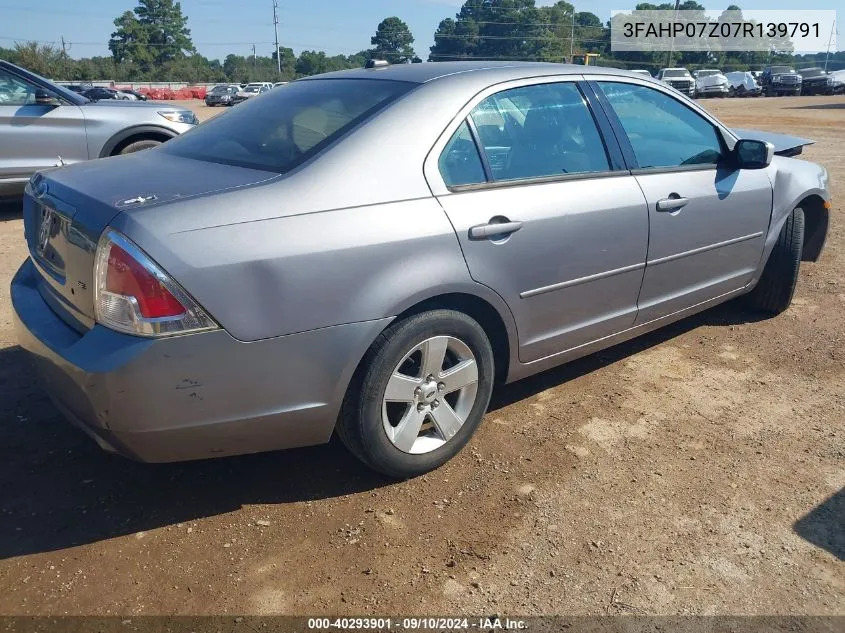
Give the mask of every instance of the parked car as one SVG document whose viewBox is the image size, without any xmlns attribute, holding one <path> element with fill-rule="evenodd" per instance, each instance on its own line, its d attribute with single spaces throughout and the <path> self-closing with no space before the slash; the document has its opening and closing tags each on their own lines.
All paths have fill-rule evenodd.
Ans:
<svg viewBox="0 0 845 633">
<path fill-rule="evenodd" d="M 734 97 L 748 97 L 759 96 L 762 92 L 761 88 L 754 77 L 753 73 L 745 71 L 734 71 L 724 74 L 729 84 L 729 96 Z"/>
<path fill-rule="evenodd" d="M 834 71 L 828 74 L 831 80 L 832 78 L 832 94 L 845 94 L 845 69 L 842 70 Z"/>
<path fill-rule="evenodd" d="M 247 84 L 242 90 L 238 91 L 234 97 L 230 100 L 229 105 L 235 105 L 248 99 L 265 93 L 271 90 L 273 86 L 273 83 L 261 82 Z"/>
<path fill-rule="evenodd" d="M 695 81 L 695 97 L 726 97 L 729 92 L 729 82 L 725 75 L 718 69 L 700 69 L 693 73 Z"/>
<path fill-rule="evenodd" d="M 0 61 L 0 148 L 0 196 L 19 195 L 27 181 L 37 170 L 101 157 L 130 153 L 155 146 L 192 128 L 197 122 L 195 115 L 188 109 L 159 104 L 110 100 L 94 101 L 5 61 Z"/>
<path fill-rule="evenodd" d="M 68 90 L 70 90 L 78 94 L 80 94 L 89 89 L 93 86 L 89 84 L 59 84 L 63 87 Z"/>
<path fill-rule="evenodd" d="M 138 100 L 135 96 L 127 92 L 120 91 L 112 88 L 102 87 L 96 86 L 80 92 L 83 96 L 92 101 L 107 100 L 109 99 L 131 101 Z"/>
<path fill-rule="evenodd" d="M 842 82 L 837 80 L 835 76 L 826 72 L 822 68 L 814 67 L 813 68 L 799 69 L 798 72 L 802 79 L 801 92 L 802 95 L 832 95 L 842 91 Z"/>
<path fill-rule="evenodd" d="M 695 92 L 695 83 L 693 78 L 686 68 L 665 68 L 660 70 L 656 78 L 668 85 L 689 96 L 694 96 Z"/>
<path fill-rule="evenodd" d="M 133 89 L 123 89 L 119 92 L 130 95 L 136 99 L 134 100 L 144 101 L 148 101 L 148 96 L 145 94 Z"/>
<path fill-rule="evenodd" d="M 238 85 L 218 85 L 206 94 L 205 100 L 205 104 L 210 107 L 219 106 L 226 106 L 231 105 L 231 101 L 235 98 L 240 88 Z"/>
<path fill-rule="evenodd" d="M 480 424 L 495 384 L 517 380 L 639 335 L 740 295 L 755 309 L 774 315 L 790 306 L 802 259 L 815 261 L 822 251 L 828 227 L 828 172 L 817 164 L 785 157 L 813 141 L 762 132 L 732 130 L 678 91 L 633 73 L 597 66 L 586 83 L 579 67 L 553 64 L 475 61 L 357 69 L 297 80 L 146 153 L 40 173 L 30 181 L 24 203 L 25 234 L 30 255 L 12 281 L 11 296 L 20 345 L 30 353 L 59 409 L 108 449 L 145 461 L 179 461 L 326 443 L 334 432 L 369 466 L 396 478 L 414 476 L 438 467 L 459 452 Z"/>
<path fill-rule="evenodd" d="M 800 95 L 802 87 L 802 77 L 795 70 L 788 66 L 770 66 L 764 70 L 759 81 L 765 96 Z"/>
</svg>

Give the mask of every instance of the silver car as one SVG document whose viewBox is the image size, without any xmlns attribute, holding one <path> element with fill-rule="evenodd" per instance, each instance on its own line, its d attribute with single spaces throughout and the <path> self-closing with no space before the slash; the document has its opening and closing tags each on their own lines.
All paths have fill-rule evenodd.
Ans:
<svg viewBox="0 0 845 633">
<path fill-rule="evenodd" d="M 413 476 L 438 467 L 463 448 L 482 420 L 495 383 L 512 382 L 652 330 L 743 294 L 753 308 L 776 314 L 788 308 L 801 261 L 819 258 L 828 231 L 828 173 L 817 165 L 790 157 L 811 141 L 730 130 L 693 101 L 658 81 L 623 71 L 551 64 L 474 62 L 417 64 L 346 71 L 300 80 L 254 99 L 153 150 L 63 168 L 32 178 L 24 200 L 25 232 L 30 254 L 11 284 L 20 345 L 30 352 L 58 408 L 106 449 L 156 463 L 320 444 L 335 432 L 370 467 L 395 477 Z"/>
<path fill-rule="evenodd" d="M 38 170 L 112 155 L 129 153 L 153 147 L 190 129 L 198 123 L 195 114 L 187 109 L 159 103 L 110 100 L 95 101 L 0 59 L 0 189 L 0 197 L 20 194 L 29 178 Z"/>
</svg>

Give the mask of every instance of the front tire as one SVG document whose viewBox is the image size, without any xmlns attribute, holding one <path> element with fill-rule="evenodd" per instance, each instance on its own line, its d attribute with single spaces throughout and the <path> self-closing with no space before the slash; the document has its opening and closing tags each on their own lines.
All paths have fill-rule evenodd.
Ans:
<svg viewBox="0 0 845 633">
<path fill-rule="evenodd" d="M 134 153 L 155 147 L 161 144 L 161 141 L 152 139 L 143 139 L 129 144 L 120 150 L 119 154 L 121 155 Z"/>
<path fill-rule="evenodd" d="M 489 403 L 494 381 L 494 357 L 490 343 L 482 327 L 466 314 L 450 310 L 434 310 L 415 315 L 392 325 L 378 337 L 365 356 L 348 389 L 337 426 L 338 435 L 349 450 L 371 468 L 388 476 L 402 479 L 417 476 L 436 469 L 454 456 L 465 446 L 480 423 Z"/>
<path fill-rule="evenodd" d="M 751 308 L 774 315 L 779 314 L 786 310 L 791 303 L 798 280 L 804 236 L 805 222 L 803 210 L 797 207 L 787 219 L 783 227 L 758 283 L 747 297 L 748 304 Z"/>
</svg>

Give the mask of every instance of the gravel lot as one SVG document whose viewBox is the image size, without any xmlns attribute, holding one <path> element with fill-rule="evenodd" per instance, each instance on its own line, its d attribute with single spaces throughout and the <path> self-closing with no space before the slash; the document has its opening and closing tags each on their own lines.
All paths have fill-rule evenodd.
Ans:
<svg viewBox="0 0 845 633">
<path fill-rule="evenodd" d="M 845 262 L 845 230 L 841 221 L 845 186 L 845 97 L 705 101 L 728 124 L 779 131 L 818 139 L 804 154 L 831 170 L 834 200 L 832 230 L 822 261 L 804 265 L 793 308 L 776 319 L 760 320 L 734 305 L 720 307 L 653 334 L 498 391 L 481 430 L 459 458 L 433 474 L 403 483 L 388 482 L 363 469 L 336 444 L 311 449 L 181 465 L 145 466 L 108 455 L 63 422 L 41 391 L 14 340 L 7 286 L 26 254 L 19 209 L 5 208 L 0 216 L 0 543 L 0 614 L 487 614 L 845 614 Z M 195 106 L 201 118 L 222 112 Z"/>
</svg>

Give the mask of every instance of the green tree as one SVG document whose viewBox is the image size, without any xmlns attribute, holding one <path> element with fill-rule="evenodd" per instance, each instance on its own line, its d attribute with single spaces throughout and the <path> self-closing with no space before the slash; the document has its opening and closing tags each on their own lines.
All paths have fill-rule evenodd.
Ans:
<svg viewBox="0 0 845 633">
<path fill-rule="evenodd" d="M 23 43 L 15 43 L 14 55 L 15 63 L 35 73 L 43 76 L 47 78 L 54 78 L 54 76 L 59 70 L 62 58 L 61 51 L 48 44 L 46 45 L 41 45 L 36 42 L 27 42 Z"/>
<path fill-rule="evenodd" d="M 139 66 L 142 73 L 152 69 L 185 57 L 187 53 L 194 53 L 194 48 L 187 25 L 187 17 L 183 15 L 180 3 L 173 0 L 138 0 L 138 5 L 133 12 L 127 11 L 114 21 L 116 29 L 108 45 L 116 63 L 130 62 Z"/>
<path fill-rule="evenodd" d="M 374 58 L 384 59 L 393 64 L 408 63 L 416 56 L 412 46 L 414 39 L 407 24 L 396 16 L 384 19 L 378 26 L 375 35 L 370 39 L 373 46 L 372 54 Z"/>
<path fill-rule="evenodd" d="M 278 81 L 289 81 L 295 78 L 296 70 L 296 64 L 297 58 L 292 49 L 287 47 L 280 46 L 278 50 L 273 52 L 271 56 L 272 59 L 275 63 L 277 56 L 281 55 L 281 75 Z"/>
<path fill-rule="evenodd" d="M 542 12 L 535 6 L 535 0 L 466 0 L 454 19 L 446 19 L 441 22 L 434 36 L 435 44 L 430 50 L 429 61 L 438 61 L 469 58 L 519 60 L 540 58 L 554 36 L 550 29 L 545 26 Z"/>
<path fill-rule="evenodd" d="M 108 45 L 115 62 L 119 64 L 128 62 L 147 66 L 153 63 L 154 58 L 149 46 L 149 31 L 143 27 L 132 11 L 126 11 L 113 22 L 117 30 L 112 35 Z"/>
</svg>

